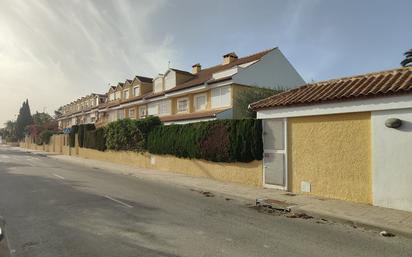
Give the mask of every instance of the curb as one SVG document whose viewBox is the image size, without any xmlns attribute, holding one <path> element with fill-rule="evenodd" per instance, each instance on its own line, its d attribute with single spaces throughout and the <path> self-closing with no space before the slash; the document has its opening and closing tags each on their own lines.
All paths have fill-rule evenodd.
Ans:
<svg viewBox="0 0 412 257">
<path fill-rule="evenodd" d="M 388 226 L 383 225 L 385 224 L 379 225 L 362 221 L 355 220 L 339 216 L 331 214 L 327 214 L 320 212 L 319 212 L 303 209 L 303 207 L 296 206 L 291 208 L 293 212 L 300 212 L 305 213 L 316 218 L 323 218 L 333 222 L 340 223 L 352 226 L 355 226 L 363 228 L 370 230 L 374 230 L 378 232 L 385 230 L 389 232 L 392 232 L 393 234 L 409 238 L 412 238 L 412 231 L 407 231 L 397 228 L 395 228 Z"/>
</svg>

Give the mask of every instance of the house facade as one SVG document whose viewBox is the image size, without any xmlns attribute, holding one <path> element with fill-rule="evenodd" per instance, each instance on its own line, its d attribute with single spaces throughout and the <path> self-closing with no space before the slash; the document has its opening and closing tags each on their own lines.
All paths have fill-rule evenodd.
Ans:
<svg viewBox="0 0 412 257">
<path fill-rule="evenodd" d="M 218 119 L 242 118 L 240 107 L 236 103 L 237 97 L 247 90 L 259 90 L 260 87 L 278 89 L 289 89 L 306 83 L 284 56 L 278 48 L 271 49 L 240 58 L 233 52 L 224 55 L 220 63 L 211 67 L 204 68 L 199 64 L 194 64 L 190 72 L 172 68 L 152 78 L 137 76 L 134 79 L 119 83 L 115 86 L 111 86 L 106 94 L 106 101 L 97 107 L 98 114 L 97 119 L 93 121 L 98 127 L 104 126 L 110 122 L 124 118 L 138 119 L 151 115 L 158 116 L 166 124 L 178 124 Z M 75 124 L 67 122 L 68 116 L 61 116 L 62 124 L 70 126 Z"/>
<path fill-rule="evenodd" d="M 263 120 L 264 161 L 263 176 L 265 186 L 278 188 L 298 193 L 305 193 L 324 197 L 347 200 L 408 211 L 412 211 L 412 150 L 412 68 L 397 69 L 320 82 L 303 86 L 254 103 L 250 107 L 257 111 L 257 117 Z"/>
<path fill-rule="evenodd" d="M 57 117 L 59 128 L 69 128 L 73 125 L 83 124 L 90 123 L 94 123 L 98 120 L 99 116 L 98 108 L 100 104 L 106 102 L 106 95 L 102 94 L 98 94 L 92 93 L 92 94 L 82 97 L 60 108 L 61 114 Z"/>
</svg>

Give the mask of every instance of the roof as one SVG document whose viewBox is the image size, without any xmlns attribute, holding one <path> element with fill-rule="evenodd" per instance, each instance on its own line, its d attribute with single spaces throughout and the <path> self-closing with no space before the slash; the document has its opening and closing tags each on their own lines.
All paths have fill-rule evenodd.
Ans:
<svg viewBox="0 0 412 257">
<path fill-rule="evenodd" d="M 169 69 L 178 73 L 185 74 L 191 76 L 196 76 L 190 72 L 186 71 L 173 68 L 171 68 Z"/>
<path fill-rule="evenodd" d="M 229 109 L 231 108 L 225 108 L 227 109 L 216 110 L 206 111 L 190 113 L 180 114 L 176 114 L 172 115 L 164 116 L 159 117 L 162 122 L 169 122 L 176 121 L 189 120 L 205 118 L 211 118 L 216 117 L 216 115 Z"/>
<path fill-rule="evenodd" d="M 404 67 L 395 69 L 342 78 L 329 80 L 305 85 L 270 97 L 251 104 L 250 107 L 254 110 L 266 109 L 269 108 L 311 104 L 360 99 L 390 95 L 396 95 L 408 93 L 412 93 L 412 67 Z"/>
<path fill-rule="evenodd" d="M 192 87 L 196 86 L 201 85 L 210 80 L 211 80 L 214 73 L 229 69 L 235 66 L 250 62 L 257 60 L 261 58 L 269 52 L 276 48 L 272 48 L 267 50 L 263 51 L 247 56 L 239 58 L 226 65 L 221 64 L 200 70 L 197 74 L 190 74 L 193 75 L 193 79 L 190 80 L 181 84 L 175 85 L 177 86 L 165 92 L 171 92 Z"/>
<path fill-rule="evenodd" d="M 152 83 L 153 78 L 146 77 L 142 76 L 135 76 L 135 78 L 139 79 L 141 82 L 146 83 Z"/>
</svg>

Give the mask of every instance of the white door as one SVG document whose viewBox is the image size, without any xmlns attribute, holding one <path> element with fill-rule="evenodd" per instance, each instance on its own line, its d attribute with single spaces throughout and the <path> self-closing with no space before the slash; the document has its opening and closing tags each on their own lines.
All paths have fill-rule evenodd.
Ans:
<svg viewBox="0 0 412 257">
<path fill-rule="evenodd" d="M 263 122 L 263 144 L 264 148 L 263 169 L 263 179 L 265 187 L 271 187 L 285 189 L 286 191 L 287 179 L 287 175 L 286 173 L 287 169 L 286 148 L 286 119 L 264 119 Z"/>
</svg>

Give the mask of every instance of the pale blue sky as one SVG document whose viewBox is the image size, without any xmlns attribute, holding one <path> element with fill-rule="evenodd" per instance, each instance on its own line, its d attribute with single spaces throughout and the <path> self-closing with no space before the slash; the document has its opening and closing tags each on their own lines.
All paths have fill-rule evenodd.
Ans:
<svg viewBox="0 0 412 257">
<path fill-rule="evenodd" d="M 42 111 L 44 107 L 51 113 L 59 106 L 91 92 L 105 93 L 108 83 L 115 84 L 136 74 L 150 76 L 166 71 L 168 60 L 174 68 L 190 70 L 192 64 L 199 62 L 205 67 L 220 63 L 222 54 L 233 51 L 241 56 L 278 46 L 306 81 L 327 79 L 398 67 L 404 51 L 412 47 L 411 19 L 412 1 L 347 1 L 328 0 L 276 1 L 178 1 L 105 1 L 63 0 L 37 1 L 1 0 L 0 8 L 0 124 L 14 117 L 24 99 L 29 98 L 32 109 Z"/>
</svg>

